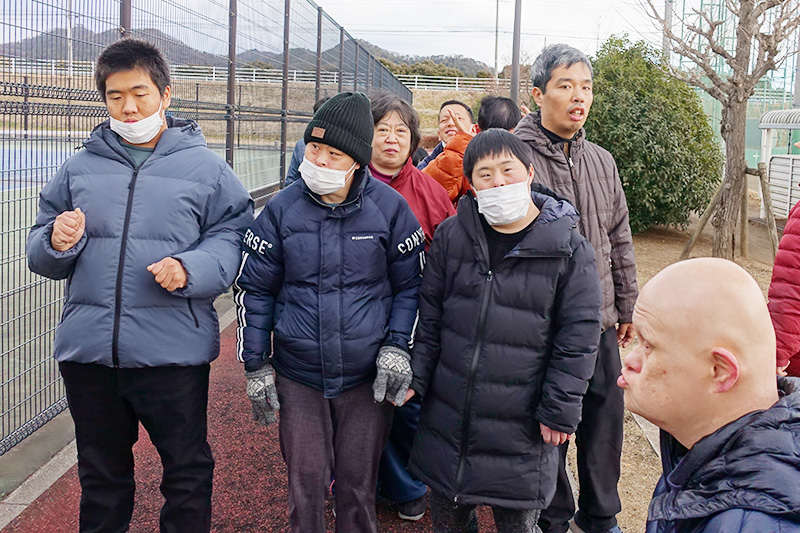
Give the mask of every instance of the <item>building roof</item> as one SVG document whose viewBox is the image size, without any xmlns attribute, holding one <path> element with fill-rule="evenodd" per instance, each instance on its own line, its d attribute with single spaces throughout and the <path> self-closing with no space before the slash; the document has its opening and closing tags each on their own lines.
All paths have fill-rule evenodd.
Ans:
<svg viewBox="0 0 800 533">
<path fill-rule="evenodd" d="M 788 109 L 784 110 L 775 110 L 766 112 L 761 116 L 759 124 L 759 129 L 800 129 L 800 109 Z"/>
</svg>

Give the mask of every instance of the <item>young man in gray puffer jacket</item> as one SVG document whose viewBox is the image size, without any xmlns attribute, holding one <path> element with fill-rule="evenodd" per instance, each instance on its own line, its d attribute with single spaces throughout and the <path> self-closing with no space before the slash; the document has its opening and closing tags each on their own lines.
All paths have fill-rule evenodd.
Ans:
<svg viewBox="0 0 800 533">
<path fill-rule="evenodd" d="M 209 532 L 214 461 L 206 438 L 209 364 L 219 354 L 219 330 L 212 300 L 231 285 L 240 263 L 239 240 L 254 216 L 251 198 L 226 162 L 209 150 L 196 122 L 164 117 L 171 100 L 169 66 L 157 48 L 140 40 L 124 39 L 109 46 L 98 57 L 95 73 L 97 86 L 111 118 L 96 127 L 80 152 L 70 157 L 40 193 L 39 212 L 26 244 L 30 270 L 53 279 L 66 279 L 64 310 L 55 337 L 55 351 L 75 426 L 81 487 L 80 532 L 127 531 L 131 517 L 135 490 L 132 448 L 141 422 L 159 452 L 164 469 L 161 491 L 165 498 L 160 521 L 161 532 Z"/>
</svg>

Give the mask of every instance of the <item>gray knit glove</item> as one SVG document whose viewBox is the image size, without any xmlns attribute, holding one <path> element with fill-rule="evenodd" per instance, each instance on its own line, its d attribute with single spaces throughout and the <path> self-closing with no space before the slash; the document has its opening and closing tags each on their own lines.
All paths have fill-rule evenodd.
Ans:
<svg viewBox="0 0 800 533">
<path fill-rule="evenodd" d="M 267 364 L 257 370 L 244 373 L 247 380 L 247 395 L 251 402 L 252 407 L 253 419 L 266 426 L 277 421 L 276 413 L 280 408 L 272 369 L 271 365 Z"/>
<path fill-rule="evenodd" d="M 387 400 L 392 402 L 399 407 L 405 402 L 405 397 L 413 376 L 410 364 L 410 353 L 396 346 L 390 345 L 383 345 L 379 351 L 377 361 L 377 374 L 373 386 L 374 397 L 375 401 L 380 402 Z"/>
</svg>

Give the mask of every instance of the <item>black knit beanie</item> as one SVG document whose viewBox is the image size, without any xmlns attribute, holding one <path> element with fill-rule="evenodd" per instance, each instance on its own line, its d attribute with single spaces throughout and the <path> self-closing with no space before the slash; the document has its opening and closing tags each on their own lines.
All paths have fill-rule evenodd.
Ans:
<svg viewBox="0 0 800 533">
<path fill-rule="evenodd" d="M 305 143 L 318 142 L 331 146 L 345 153 L 354 159 L 363 169 L 370 162 L 372 149 L 371 145 L 374 126 L 369 99 L 361 92 L 343 92 L 332 97 L 317 111 L 305 130 L 304 139 Z"/>
</svg>

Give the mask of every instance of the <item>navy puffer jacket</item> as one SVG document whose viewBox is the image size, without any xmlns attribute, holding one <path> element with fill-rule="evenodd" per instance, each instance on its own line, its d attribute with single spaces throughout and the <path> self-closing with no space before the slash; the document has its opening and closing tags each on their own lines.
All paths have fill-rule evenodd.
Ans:
<svg viewBox="0 0 800 533">
<path fill-rule="evenodd" d="M 671 435 L 661 431 L 662 465 L 665 471 L 655 490 L 648 514 L 647 533 L 800 533 L 800 378 L 779 378 L 779 389 L 783 397 L 769 409 L 750 413 L 703 438 L 687 452 Z"/>
<path fill-rule="evenodd" d="M 594 368 L 600 333 L 601 292 L 591 245 L 575 229 L 577 214 L 569 203 L 538 191 L 532 197 L 541 212 L 523 239 L 491 272 L 489 268 L 488 247 L 472 192 L 460 199 L 457 215 L 442 222 L 431 246 L 420 292 L 420 314 L 412 360 L 414 391 L 423 395 L 420 422 L 409 469 L 434 490 L 461 504 L 488 504 L 513 509 L 545 509 L 554 494 L 558 463 L 557 448 L 542 441 L 539 423 L 561 432 L 574 433 L 580 419 L 582 400 Z"/>
<path fill-rule="evenodd" d="M 323 392 L 327 399 L 375 378 L 377 353 L 382 344 L 392 344 L 407 350 L 417 311 L 417 294 L 421 279 L 421 261 L 425 243 L 422 229 L 403 197 L 387 185 L 371 177 L 366 169 L 356 171 L 348 198 L 337 206 L 327 205 L 300 180 L 280 192 L 269 202 L 245 236 L 242 268 L 234 286 L 239 320 L 238 355 L 248 371 L 264 366 L 272 353 L 272 365 L 283 376 Z"/>
<path fill-rule="evenodd" d="M 187 366 L 206 364 L 217 357 L 219 350 L 219 329 L 213 299 L 229 287 L 238 271 L 240 237 L 252 221 L 253 210 L 251 198 L 226 162 L 206 147 L 205 140 L 196 122 L 167 117 L 168 127 L 162 134 L 152 155 L 137 169 L 106 121 L 96 128 L 82 150 L 70 157 L 40 193 L 39 212 L 26 244 L 30 270 L 53 279 L 67 279 L 63 315 L 55 335 L 55 356 L 57 360 L 130 368 L 172 365 Z M 72 248 L 62 253 L 53 249 L 50 242 L 54 220 L 61 212 L 79 208 L 87 215 L 84 237 Z M 188 286 L 170 293 L 161 287 L 145 267 L 168 256 L 180 260 L 188 275 Z"/>
</svg>

